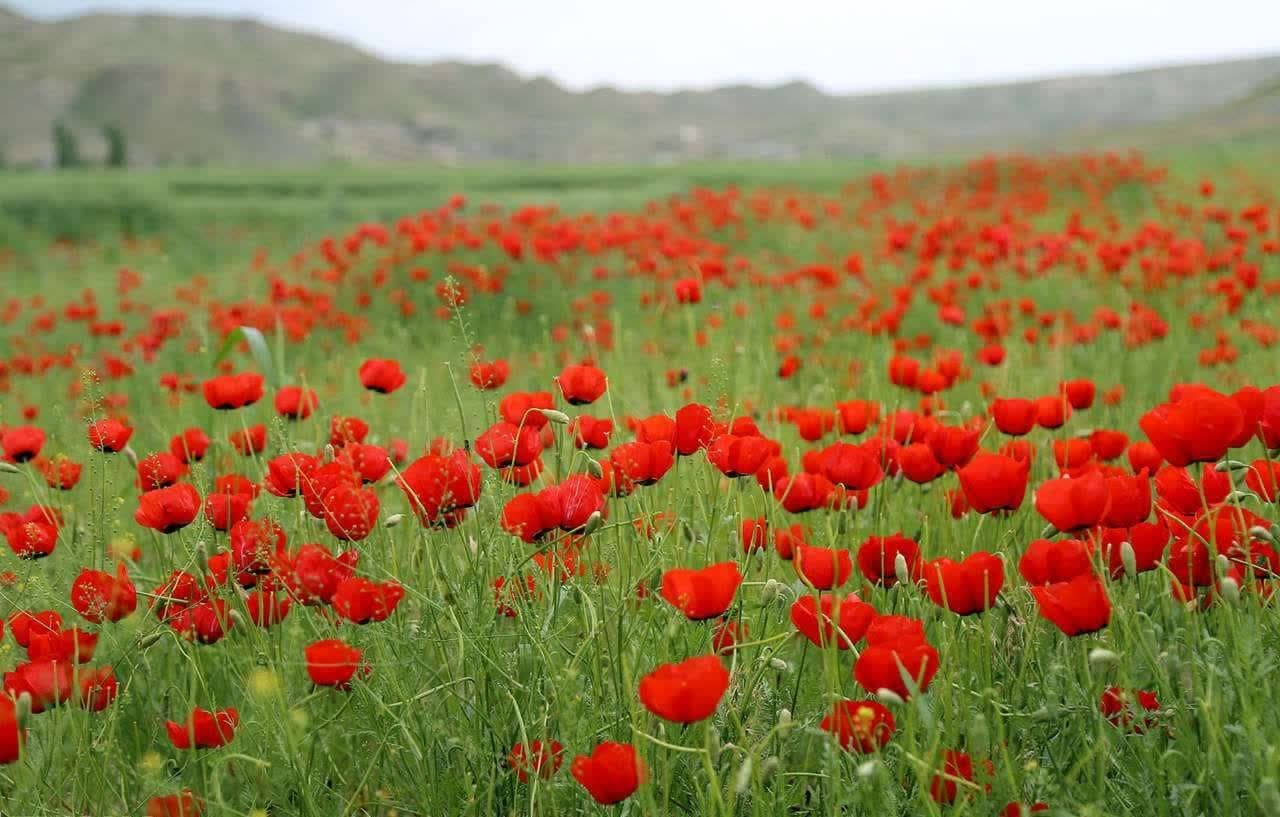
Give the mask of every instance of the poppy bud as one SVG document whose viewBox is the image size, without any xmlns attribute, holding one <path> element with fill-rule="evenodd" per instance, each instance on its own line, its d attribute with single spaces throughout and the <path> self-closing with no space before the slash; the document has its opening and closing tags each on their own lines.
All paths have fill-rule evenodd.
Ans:
<svg viewBox="0 0 1280 817">
<path fill-rule="evenodd" d="M 588 518 L 583 528 L 583 535 L 589 535 L 597 531 L 603 526 L 604 518 L 600 511 L 594 511 Z"/>
<path fill-rule="evenodd" d="M 1230 572 L 1232 566 L 1230 558 L 1227 555 L 1218 553 L 1216 559 L 1219 569 L 1224 575 Z"/>
<path fill-rule="evenodd" d="M 136 643 L 138 649 L 144 651 L 160 641 L 165 635 L 167 631 L 161 630 L 146 635 L 139 638 Z"/>
<path fill-rule="evenodd" d="M 761 766 L 760 776 L 762 784 L 767 782 L 776 771 L 780 765 L 780 759 L 776 756 L 770 756 L 764 760 Z"/>
<path fill-rule="evenodd" d="M 1238 604 L 1240 600 L 1240 586 L 1237 580 L 1231 577 L 1227 577 L 1222 579 L 1218 588 L 1219 594 L 1229 603 L 1233 605 Z"/>
<path fill-rule="evenodd" d="M 1261 526 L 1254 526 L 1248 530 L 1251 538 L 1267 542 L 1273 545 L 1277 545 L 1277 540 L 1274 529 L 1268 529 Z"/>
<path fill-rule="evenodd" d="M 1230 471 L 1247 470 L 1250 466 L 1246 463 L 1240 461 L 1227 459 L 1215 464 L 1214 470 L 1220 473 Z"/>
<path fill-rule="evenodd" d="M 966 737 L 968 747 L 973 751 L 985 754 L 989 748 L 990 738 L 987 722 L 984 716 L 980 713 L 974 715 L 969 726 Z"/>
<path fill-rule="evenodd" d="M 785 708 L 779 709 L 778 718 L 778 725 L 782 728 L 786 728 L 790 726 L 792 721 L 792 715 L 789 709 Z"/>
<path fill-rule="evenodd" d="M 604 478 L 604 473 L 602 465 L 595 459 L 588 457 L 587 459 L 587 471 L 593 478 L 598 480 Z"/>
<path fill-rule="evenodd" d="M 775 579 L 768 579 L 762 588 L 760 595 L 762 605 L 767 606 L 780 598 L 783 589 L 783 585 Z"/>
<path fill-rule="evenodd" d="M 1137 570 L 1136 555 L 1132 543 L 1127 540 L 1120 545 L 1121 560 L 1126 577 L 1131 578 L 1137 575 Z"/>
<path fill-rule="evenodd" d="M 393 514 L 388 516 L 384 523 L 384 527 L 389 528 L 393 528 L 400 524 L 400 523 L 404 518 L 404 514 Z"/>
<path fill-rule="evenodd" d="M 121 453 L 123 453 L 130 463 L 132 467 L 136 468 L 138 463 L 138 456 L 131 446 L 126 445 Z"/>
<path fill-rule="evenodd" d="M 903 705 L 904 701 L 902 697 L 898 695 L 895 691 L 887 688 L 881 688 L 877 690 L 876 695 L 880 702 L 887 705 Z"/>
<path fill-rule="evenodd" d="M 21 473 L 20 469 L 8 462 L 0 462 L 0 472 L 13 474 L 17 474 Z"/>
<path fill-rule="evenodd" d="M 1259 788 L 1259 798 L 1265 813 L 1274 814 L 1280 813 L 1280 789 L 1273 778 L 1268 777 L 1263 779 Z"/>
<path fill-rule="evenodd" d="M 788 663 L 784 660 L 775 657 L 769 659 L 768 663 L 771 668 L 780 672 L 787 672 L 790 668 Z"/>
<path fill-rule="evenodd" d="M 1119 657 L 1117 654 L 1109 650 L 1101 648 L 1093 648 L 1088 655 L 1088 660 L 1091 667 L 1100 671 L 1105 669 L 1118 663 Z"/>
<path fill-rule="evenodd" d="M 877 761 L 872 759 L 858 765 L 856 772 L 860 778 L 868 779 L 874 775 L 880 766 Z"/>
<path fill-rule="evenodd" d="M 30 692 L 24 691 L 19 694 L 15 703 L 15 719 L 20 730 L 25 729 L 29 722 L 32 712 L 32 696 Z"/>
<path fill-rule="evenodd" d="M 753 769 L 752 756 L 748 754 L 746 758 L 740 767 L 735 777 L 735 781 L 734 790 L 736 795 L 744 795 L 749 788 Z"/>
<path fill-rule="evenodd" d="M 542 408 L 535 410 L 549 421 L 561 425 L 568 425 L 570 421 L 569 416 L 558 410 Z"/>
<path fill-rule="evenodd" d="M 900 584 L 907 584 L 910 582 L 910 575 L 907 562 L 903 553 L 900 552 L 895 555 L 894 562 L 894 574 Z"/>
</svg>

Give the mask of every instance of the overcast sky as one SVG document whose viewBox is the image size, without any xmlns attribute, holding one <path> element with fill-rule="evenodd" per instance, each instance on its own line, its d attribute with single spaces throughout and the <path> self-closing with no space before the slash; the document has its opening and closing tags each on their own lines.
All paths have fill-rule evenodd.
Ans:
<svg viewBox="0 0 1280 817">
<path fill-rule="evenodd" d="M 775 83 L 804 78 L 829 91 L 846 92 L 983 82 L 1280 52 L 1280 0 L 875 0 L 414 0 L 2 0 L 29 14 L 50 18 L 92 9 L 141 10 L 245 16 L 349 39 L 383 56 L 416 62 L 452 58 L 502 62 L 527 75 L 546 74 L 574 88 L 611 84 L 632 89 L 703 87 L 731 82 Z"/>
</svg>

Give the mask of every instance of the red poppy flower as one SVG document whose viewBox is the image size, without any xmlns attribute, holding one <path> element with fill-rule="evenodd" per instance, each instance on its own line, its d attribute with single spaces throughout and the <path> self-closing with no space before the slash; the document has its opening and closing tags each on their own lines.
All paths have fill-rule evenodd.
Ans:
<svg viewBox="0 0 1280 817">
<path fill-rule="evenodd" d="M 72 585 L 70 599 L 72 607 L 84 618 L 92 623 L 115 622 L 133 613 L 137 606 L 137 591 L 130 579 L 124 564 L 119 563 L 115 575 L 100 571 L 83 569 Z"/>
<path fill-rule="evenodd" d="M 47 661 L 84 664 L 93 660 L 98 642 L 98 634 L 85 631 L 78 628 L 73 628 L 55 633 L 33 633 L 29 635 L 28 657 L 33 662 Z"/>
<path fill-rule="evenodd" d="M 1056 540 L 1038 539 L 1030 544 L 1019 561 L 1019 574 L 1031 585 L 1047 585 L 1070 581 L 1078 576 L 1093 574 L 1094 564 L 1090 546 L 1081 540 L 1071 539 Z"/>
<path fill-rule="evenodd" d="M 330 421 L 330 429 L 329 444 L 336 448 L 341 448 L 350 443 L 363 443 L 368 434 L 370 429 L 365 421 L 357 417 L 334 415 Z"/>
<path fill-rule="evenodd" d="M 856 435 L 864 433 L 869 425 L 878 419 L 880 411 L 879 403 L 862 400 L 852 400 L 836 404 L 837 421 L 841 433 L 847 435 Z"/>
<path fill-rule="evenodd" d="M 809 534 L 806 528 L 799 524 L 794 524 L 784 528 L 778 528 L 773 531 L 773 540 L 775 551 L 783 560 L 791 560 L 797 549 L 808 544 Z"/>
<path fill-rule="evenodd" d="M 516 744 L 510 751 L 507 758 L 509 766 L 514 770 L 521 783 L 527 783 L 532 776 L 546 780 L 551 778 L 561 767 L 563 760 L 563 747 L 561 743 L 553 740 L 545 742 L 538 738 L 527 744 Z"/>
<path fill-rule="evenodd" d="M 927 436 L 927 443 L 937 462 L 945 468 L 952 469 L 958 468 L 969 462 L 978 451 L 980 430 L 953 426 L 938 426 Z"/>
<path fill-rule="evenodd" d="M 228 606 L 225 600 L 218 598 L 201 600 L 186 607 L 176 608 L 172 614 L 167 617 L 167 622 L 174 631 L 203 644 L 212 644 L 222 639 L 234 623 L 229 614 Z"/>
<path fill-rule="evenodd" d="M 25 733 L 18 721 L 16 704 L 10 697 L 0 696 L 0 764 L 10 764 L 15 762 L 21 757 L 23 744 L 25 739 Z"/>
<path fill-rule="evenodd" d="M 243 456 L 248 456 L 262 452 L 266 446 L 266 427 L 261 423 L 250 427 L 233 431 L 228 438 L 234 449 Z"/>
<path fill-rule="evenodd" d="M 896 723 L 890 711 L 879 702 L 867 700 L 862 701 L 840 700 L 833 705 L 831 713 L 824 717 L 820 724 L 822 730 L 835 736 L 841 747 L 847 751 L 863 754 L 875 752 L 891 739 L 896 729 Z"/>
<path fill-rule="evenodd" d="M 350 577 L 341 582 L 332 597 L 332 604 L 335 611 L 344 618 L 357 624 L 364 624 L 383 621 L 390 616 L 404 596 L 404 587 L 394 580 L 379 584 L 360 577 Z"/>
<path fill-rule="evenodd" d="M 576 756 L 571 765 L 571 774 L 587 791 L 596 802 L 602 805 L 613 805 L 630 797 L 647 778 L 647 770 L 632 745 L 605 741 L 595 746 L 590 756 L 582 755 Z"/>
<path fill-rule="evenodd" d="M 918 581 L 922 574 L 924 563 L 917 543 L 898 532 L 888 536 L 871 536 L 859 546 L 857 557 L 859 570 L 868 581 L 890 589 L 898 583 L 895 567 L 899 554 L 905 559 L 908 574 L 913 581 Z"/>
<path fill-rule="evenodd" d="M 1049 480 L 1041 484 L 1035 493 L 1035 508 L 1056 530 L 1063 532 L 1079 531 L 1100 525 L 1105 518 L 1110 506 L 1110 493 L 1105 479 L 1101 474 L 1094 472 L 1075 478 L 1064 478 Z"/>
<path fill-rule="evenodd" d="M 283 386 L 277 392 L 274 399 L 274 407 L 278 415 L 291 420 L 299 420 L 308 418 L 318 406 L 318 397 L 314 391 L 297 386 Z"/>
<path fill-rule="evenodd" d="M 706 406 L 696 403 L 690 403 L 676 410 L 672 443 L 678 456 L 688 456 L 709 445 L 715 437 L 715 424 L 711 410 Z"/>
<path fill-rule="evenodd" d="M 342 483 L 327 492 L 322 500 L 324 509 L 323 517 L 327 528 L 334 537 L 343 541 L 361 541 L 368 537 L 376 525 L 380 507 L 379 500 L 373 490 L 357 488 Z"/>
<path fill-rule="evenodd" d="M 543 447 L 539 427 L 527 424 L 522 427 L 506 422 L 499 422 L 488 428 L 475 441 L 475 451 L 486 464 L 495 469 L 527 465 L 541 454 Z"/>
<path fill-rule="evenodd" d="M 881 689 L 889 689 L 905 700 L 912 694 L 904 677 L 909 678 L 921 692 L 926 691 L 939 667 L 938 651 L 926 641 L 904 640 L 894 642 L 872 644 L 869 637 L 868 645 L 860 654 L 854 665 L 854 678 L 869 694 L 876 694 Z"/>
<path fill-rule="evenodd" d="M 139 506 L 135 513 L 134 518 L 138 525 L 166 534 L 175 532 L 192 523 L 201 511 L 201 497 L 194 487 L 186 483 L 181 483 L 173 486 L 144 493 L 139 499 Z"/>
<path fill-rule="evenodd" d="M 328 639 L 311 643 L 304 650 L 307 674 L 314 685 L 330 687 L 341 690 L 348 690 L 353 679 L 359 674 L 363 677 L 369 676 L 371 670 L 369 666 L 363 663 L 363 651 L 337 639 Z"/>
<path fill-rule="evenodd" d="M 1230 445 L 1241 432 L 1245 419 L 1240 407 L 1230 398 L 1207 389 L 1196 389 L 1178 401 L 1161 404 L 1141 417 L 1139 425 L 1164 459 L 1174 466 L 1183 466 L 1196 462 L 1213 462 L 1224 456 Z"/>
<path fill-rule="evenodd" d="M 255 520 L 249 519 L 243 520 L 232 527 L 229 534 L 229 543 L 232 561 L 237 571 L 256 573 L 266 573 L 270 571 L 272 560 L 284 556 L 287 542 L 284 529 L 271 520 L 266 518 Z"/>
<path fill-rule="evenodd" d="M 5 429 L 0 434 L 0 449 L 3 449 L 4 460 L 15 463 L 21 463 L 29 461 L 37 457 L 45 442 L 46 436 L 43 430 L 34 426 L 19 426 Z"/>
<path fill-rule="evenodd" d="M 1082 410 L 1090 408 L 1094 401 L 1097 386 L 1089 379 L 1078 379 L 1060 383 L 1060 390 L 1069 404 L 1073 409 Z"/>
<path fill-rule="evenodd" d="M 569 429 L 575 440 L 575 444 L 578 448 L 599 450 L 607 448 L 614 429 L 612 419 L 600 419 L 586 415 L 577 415 L 570 424 Z"/>
<path fill-rule="evenodd" d="M 743 577 L 736 563 L 724 562 L 699 569 L 676 568 L 667 571 L 662 575 L 661 593 L 664 599 L 682 612 L 690 620 L 705 620 L 723 615 L 732 602 Z"/>
<path fill-rule="evenodd" d="M 81 708 L 93 712 L 101 712 L 113 703 L 118 695 L 119 683 L 111 666 L 100 667 L 81 669 L 77 675 L 78 693 L 78 702 Z"/>
<path fill-rule="evenodd" d="M 198 428 L 188 428 L 180 434 L 173 437 L 170 442 L 169 451 L 184 464 L 201 461 L 204 457 L 210 444 L 210 439 L 204 431 Z"/>
<path fill-rule="evenodd" d="M 1126 542 L 1133 555 L 1133 567 L 1135 574 L 1156 569 L 1164 557 L 1170 538 L 1170 530 L 1161 522 L 1145 522 L 1128 529 L 1116 528 L 1104 528 L 1100 533 L 1103 551 L 1106 556 L 1111 577 L 1117 580 L 1125 575 L 1124 555 Z"/>
<path fill-rule="evenodd" d="M 383 394 L 389 394 L 396 391 L 406 383 L 406 376 L 397 360 L 391 359 L 368 359 L 361 364 L 358 374 L 363 387 L 368 390 Z"/>
<path fill-rule="evenodd" d="M 237 709 L 233 708 L 211 711 L 196 707 L 185 722 L 166 721 L 166 729 L 170 740 L 174 747 L 180 750 L 220 748 L 231 741 L 239 724 L 239 715 Z"/>
<path fill-rule="evenodd" d="M 246 608 L 250 619 L 259 627 L 268 628 L 283 621 L 287 617 L 292 605 L 292 599 L 287 596 L 278 595 L 275 591 L 267 589 L 258 589 L 248 594 L 245 600 Z"/>
<path fill-rule="evenodd" d="M 852 573 L 852 559 L 848 550 L 841 548 L 828 548 L 803 545 L 795 550 L 792 563 L 797 575 L 806 583 L 819 590 L 829 590 L 843 585 Z"/>
<path fill-rule="evenodd" d="M 930 796 L 936 802 L 946 804 L 954 803 L 961 792 L 960 781 L 974 782 L 974 765 L 970 755 L 956 750 L 945 750 L 942 771 L 934 776 L 930 785 Z M 987 777 L 992 776 L 993 772 L 991 761 L 984 761 L 983 766 Z M 965 787 L 965 794 L 977 790 L 971 787 Z M 990 784 L 985 784 L 985 790 L 990 791 Z"/>
<path fill-rule="evenodd" d="M 185 790 L 178 794 L 159 796 L 150 798 L 147 802 L 146 817 L 200 817 L 204 812 L 204 802 L 190 790 Z"/>
<path fill-rule="evenodd" d="M 948 558 L 940 558 L 926 563 L 923 570 L 928 595 L 935 604 L 959 615 L 969 615 L 987 610 L 993 606 L 1004 581 L 1004 563 L 998 556 L 979 550 L 958 563 Z"/>
<path fill-rule="evenodd" d="M 74 462 L 64 455 L 60 454 L 51 459 L 37 458 L 33 463 L 43 476 L 47 485 L 52 489 L 66 491 L 72 490 L 79 482 L 82 472 L 82 465 Z"/>
<path fill-rule="evenodd" d="M 1072 413 L 1069 405 L 1062 396 L 1051 395 L 1036 399 L 1037 414 L 1036 421 L 1039 426 L 1048 429 L 1055 429 L 1064 425 Z"/>
<path fill-rule="evenodd" d="M 636 485 L 652 485 L 659 481 L 675 463 L 671 444 L 665 441 L 658 441 L 653 443 L 631 442 L 623 444 L 614 449 L 610 457 L 615 474 Z"/>
<path fill-rule="evenodd" d="M 1148 473 L 1144 470 L 1133 476 L 1120 475 L 1107 477 L 1105 481 L 1109 496 L 1108 508 L 1101 521 L 1104 526 L 1119 528 L 1129 528 L 1146 521 L 1150 514 L 1152 505 L 1151 484 Z"/>
<path fill-rule="evenodd" d="M 1103 628 L 1110 622 L 1111 604 L 1102 581 L 1091 572 L 1079 575 L 1069 581 L 1031 587 L 1031 591 L 1038 605 L 1041 616 L 1050 621 L 1069 637 L 1094 632 Z"/>
<path fill-rule="evenodd" d="M 788 513 L 802 513 L 829 506 L 836 487 L 825 476 L 818 474 L 802 473 L 784 477 L 774 485 L 773 493 Z"/>
<path fill-rule="evenodd" d="M 26 611 L 18 611 L 11 614 L 7 620 L 15 641 L 25 649 L 29 648 L 32 638 L 36 636 L 56 635 L 62 631 L 62 618 L 57 612 L 52 610 L 33 613 Z"/>
<path fill-rule="evenodd" d="M 206 519 L 215 530 L 226 531 L 239 522 L 247 518 L 253 498 L 247 493 L 221 494 L 214 493 L 206 496 L 204 506 L 204 515 Z"/>
<path fill-rule="evenodd" d="M 443 525 L 448 526 L 460 519 L 463 510 L 475 504 L 479 497 L 481 488 L 480 469 L 468 457 L 465 451 L 458 450 L 447 456 L 430 454 L 416 460 L 401 472 L 397 483 L 408 499 L 412 508 L 423 526 Z"/>
<path fill-rule="evenodd" d="M 234 410 L 252 405 L 264 396 L 264 377 L 256 373 L 241 373 L 230 375 L 222 375 L 211 378 L 203 383 L 203 393 L 208 405 L 216 410 Z"/>
<path fill-rule="evenodd" d="M 24 692 L 31 697 L 31 713 L 37 714 L 70 700 L 76 689 L 74 682 L 74 665 L 69 661 L 41 660 L 19 664 L 12 672 L 3 673 L 4 689 L 12 699 L 17 700 Z"/>
<path fill-rule="evenodd" d="M 834 443 L 822 452 L 822 472 L 833 483 L 854 491 L 867 490 L 878 484 L 885 475 L 877 456 L 862 446 L 845 443 Z"/>
<path fill-rule="evenodd" d="M 572 405 L 586 405 L 594 402 L 604 395 L 607 388 L 607 380 L 603 371 L 592 365 L 570 365 L 563 369 L 557 379 L 558 386 L 564 399 Z"/>
<path fill-rule="evenodd" d="M 1164 460 L 1157 448 L 1147 441 L 1135 441 L 1128 446 L 1127 453 L 1127 458 L 1134 473 L 1137 473 L 1144 469 L 1153 474 L 1161 470 Z"/>
<path fill-rule="evenodd" d="M 875 615 L 875 608 L 851 593 L 839 598 L 833 594 L 822 593 L 817 601 L 812 595 L 803 595 L 790 607 L 790 618 L 796 629 L 812 643 L 823 648 L 833 645 L 840 650 L 847 650 L 863 638 Z"/>
<path fill-rule="evenodd" d="M 731 478 L 751 476 L 759 472 L 767 460 L 779 452 L 780 448 L 776 442 L 757 436 L 739 436 L 726 434 L 716 438 L 707 449 L 708 460 L 724 475 Z"/>
<path fill-rule="evenodd" d="M 946 473 L 946 467 L 938 462 L 930 446 L 923 443 L 912 443 L 899 449 L 897 453 L 897 464 L 902 474 L 911 481 L 920 484 L 929 483 Z"/>
<path fill-rule="evenodd" d="M 1159 700 L 1154 692 L 1139 690 L 1129 690 L 1113 686 L 1103 692 L 1099 700 L 1099 709 L 1108 722 L 1115 726 L 1135 732 L 1141 732 L 1154 723 L 1154 719 L 1146 713 L 1158 712 L 1160 708 Z"/>
<path fill-rule="evenodd" d="M 706 719 L 714 713 L 729 685 L 730 675 L 716 655 L 691 658 L 681 662 L 661 665 L 641 679 L 639 686 L 639 697 L 644 706 L 656 716 L 675 723 L 688 724 Z"/>
<path fill-rule="evenodd" d="M 1095 456 L 1106 463 L 1117 459 L 1124 454 L 1129 443 L 1128 436 L 1118 431 L 1103 429 L 1098 429 L 1089 434 L 1088 441 Z"/>
<path fill-rule="evenodd" d="M 1280 462 L 1263 459 L 1256 459 L 1251 463 L 1245 474 L 1245 482 L 1248 488 L 1268 503 L 1280 501 Z"/>
<path fill-rule="evenodd" d="M 555 402 L 551 392 L 514 392 L 504 397 L 499 403 L 499 412 L 506 423 L 519 427 L 532 427 L 539 430 L 549 422 L 542 410 L 555 410 Z"/>
<path fill-rule="evenodd" d="M 1030 463 L 1024 460 L 1018 460 L 1002 455 L 982 452 L 972 458 L 968 464 L 956 471 L 966 500 L 971 508 L 980 513 L 1015 510 L 1020 507 L 1024 498 L 1027 485 Z"/>
<path fill-rule="evenodd" d="M 117 453 L 125 448 L 134 430 L 116 419 L 103 419 L 92 424 L 88 427 L 87 434 L 90 445 L 96 449 L 105 453 Z"/>
<path fill-rule="evenodd" d="M 503 359 L 490 362 L 475 362 L 471 367 L 469 373 L 470 382 L 478 389 L 485 390 L 497 389 L 504 385 L 509 376 L 510 370 L 509 364 Z"/>
</svg>

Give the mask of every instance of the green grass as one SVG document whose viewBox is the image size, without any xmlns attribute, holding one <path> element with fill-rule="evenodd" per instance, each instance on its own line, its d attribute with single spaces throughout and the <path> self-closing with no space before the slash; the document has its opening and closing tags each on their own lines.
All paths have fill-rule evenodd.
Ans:
<svg viewBox="0 0 1280 817">
<path fill-rule="evenodd" d="M 212 815 L 735 815 L 994 815 L 1011 800 L 1050 802 L 1052 815 L 1185 817 L 1277 813 L 1280 720 L 1269 694 L 1280 651 L 1276 609 L 1249 586 L 1239 601 L 1192 613 L 1170 598 L 1168 576 L 1159 570 L 1109 584 L 1115 614 L 1102 632 L 1068 639 L 1042 618 L 1015 564 L 1045 525 L 1028 498 L 1013 516 L 952 518 L 944 489 L 957 487 L 952 474 L 927 488 L 891 478 L 875 488 L 866 510 L 789 516 L 750 479 L 727 485 L 701 453 L 683 459 L 657 484 L 610 502 L 607 522 L 584 542 L 583 562 L 608 566 L 606 579 L 550 580 L 510 618 L 496 615 L 492 580 L 532 573 L 535 549 L 499 528 L 502 505 L 518 492 L 486 469 L 479 504 L 455 530 L 422 529 L 396 487 L 378 487 L 382 520 L 406 515 L 357 544 L 360 576 L 403 583 L 407 596 L 388 621 L 356 627 L 297 606 L 283 623 L 266 631 L 248 624 L 242 596 L 225 594 L 239 619 L 224 640 L 208 646 L 181 640 L 145 609 L 103 628 L 93 664 L 114 666 L 121 695 L 101 714 L 63 707 L 31 717 L 25 757 L 0 769 L 5 815 L 142 814 L 148 797 L 195 789 Z M 19 425 L 22 407 L 36 406 L 47 454 L 65 453 L 86 467 L 74 491 L 53 493 L 29 464 L 0 475 L 12 511 L 47 502 L 67 514 L 56 551 L 35 563 L 0 554 L 16 582 L 0 588 L 0 612 L 51 608 L 87 628 L 68 604 L 68 586 L 82 567 L 107 567 L 109 544 L 132 541 L 143 553 L 129 573 L 143 594 L 227 544 L 203 522 L 166 537 L 137 526 L 135 474 L 126 458 L 91 451 L 83 427 L 112 401 L 136 429 L 131 445 L 140 457 L 165 448 L 172 434 L 197 425 L 218 442 L 187 477 L 204 495 L 220 473 L 262 479 L 267 458 L 286 451 L 324 452 L 333 414 L 368 420 L 371 443 L 407 439 L 412 459 L 435 437 L 471 441 L 496 418 L 499 397 L 515 390 L 549 390 L 563 363 L 590 355 L 609 376 L 609 393 L 596 405 L 561 410 L 616 418 L 615 443 L 631 438 L 622 418 L 668 412 L 697 399 L 728 415 L 754 414 L 796 472 L 807 443 L 774 412 L 784 406 L 827 407 L 854 397 L 914 408 L 919 398 L 887 382 L 891 338 L 840 327 L 864 297 L 852 280 L 829 292 L 808 285 L 708 287 L 702 304 L 641 306 L 672 282 L 629 273 L 638 260 L 616 251 L 511 262 L 493 244 L 444 256 L 391 260 L 369 247 L 340 284 L 320 281 L 318 252 L 296 267 L 289 259 L 319 237 L 439 207 L 457 191 L 479 206 L 553 202 L 572 213 L 632 212 L 694 186 L 784 189 L 854 204 L 865 200 L 866 181 L 842 199 L 841 186 L 870 172 L 866 167 L 713 165 L 665 168 L 411 170 L 336 168 L 299 173 L 216 170 L 5 176 L 0 190 L 7 296 L 43 296 L 2 329 L 8 356 L 75 353 L 76 366 L 1 378 L 0 424 Z M 1136 421 L 1177 383 L 1198 379 L 1225 390 L 1280 381 L 1274 353 L 1242 335 L 1241 318 L 1274 323 L 1274 304 L 1255 292 L 1235 315 L 1191 329 L 1191 312 L 1214 313 L 1203 277 L 1148 291 L 1091 270 L 1021 280 L 1007 260 L 993 265 L 1001 290 L 964 290 L 969 321 L 998 300 L 1032 299 L 1040 311 L 1086 319 L 1098 308 L 1147 304 L 1170 322 L 1166 340 L 1133 349 L 1114 331 L 1083 347 L 1025 343 L 1017 314 L 1003 367 L 980 368 L 975 334 L 939 324 L 925 290 L 951 278 L 942 257 L 898 333 L 962 351 L 973 375 L 943 395 L 954 422 L 983 411 L 982 381 L 1000 395 L 1036 397 L 1077 376 L 1125 389 L 1123 401 L 1078 413 L 1060 432 L 1036 431 L 1031 487 L 1056 475 L 1050 443 L 1093 428 L 1115 428 L 1142 440 Z M 735 538 L 742 519 L 762 516 L 775 527 L 804 522 L 815 545 L 854 549 L 870 534 L 914 534 L 928 559 L 989 550 L 1006 558 L 1006 585 L 998 608 L 964 619 L 936 607 L 919 588 L 865 588 L 856 568 L 849 586 L 881 612 L 921 618 L 942 661 L 929 692 L 893 709 L 899 730 L 877 756 L 845 754 L 817 726 L 835 698 L 868 698 L 851 677 L 851 654 L 818 649 L 792 634 L 789 602 L 810 592 L 772 551 L 745 558 Z M 171 402 L 158 385 L 162 372 L 211 377 L 220 343 L 210 314 L 232 302 L 268 303 L 272 275 L 317 292 L 364 327 L 356 338 L 322 320 L 302 343 L 265 329 L 274 370 L 318 391 L 319 411 L 296 424 L 275 417 L 270 397 L 241 412 L 214 413 L 197 393 Z M 710 625 L 689 622 L 661 600 L 636 602 L 635 585 L 654 586 L 664 570 L 735 559 L 747 576 L 730 614 L 749 628 L 748 645 L 726 659 L 733 681 L 714 718 L 685 728 L 660 722 L 639 704 L 637 682 L 659 664 L 709 652 Z M 700 231 L 769 275 L 861 252 L 871 290 L 885 304 L 919 261 L 883 257 L 884 225 L 821 218 L 816 229 L 746 220 L 744 228 Z M 1201 176 L 1219 180 L 1218 202 L 1243 207 L 1276 178 L 1271 149 L 1167 155 L 1174 176 L 1159 192 L 1194 205 Z M 621 807 L 598 808 L 568 773 L 572 758 L 606 739 L 635 743 L 649 768 L 649 781 Z M 125 303 L 183 311 L 186 325 L 149 360 L 63 317 L 42 332 L 31 321 L 78 298 L 92 286 L 102 320 L 122 319 L 128 338 L 148 328 L 148 314 Z M 336 636 L 362 648 L 373 673 L 347 693 L 311 686 L 302 660 L 305 644 Z M 237 707 L 242 723 L 228 747 L 192 753 L 173 749 L 163 727 L 196 707 Z M 994 765 L 991 789 L 940 807 L 928 795 L 944 749 L 962 749 Z M 1221 230 L 1157 212 L 1152 190 L 1130 185 L 1104 201 L 1126 232 L 1151 219 L 1219 248 Z M 461 265 L 512 269 L 504 290 L 437 317 L 435 287 Z M 1112 727 L 1098 713 L 1098 696 L 1111 684 L 1158 692 L 1158 724 L 1138 735 Z M 538 737 L 564 743 L 566 765 L 550 780 L 523 786 L 504 763 L 511 746 Z M 291 547 L 335 539 L 295 501 L 262 494 L 253 512 L 283 525 Z M 410 381 L 392 396 L 363 392 L 355 372 L 363 359 L 397 357 Z M 512 378 L 499 393 L 474 391 L 466 377 L 477 350 L 512 362 Z M 589 467 L 562 433 L 544 457 L 547 483 Z M 267 425 L 269 445 L 262 457 L 238 457 L 225 438 L 255 422 Z M 1206 370 L 1196 361 L 1221 328 L 1241 350 L 1234 366 Z M 1082 196 L 1053 187 L 1054 205 L 1034 220 L 1039 231 L 1060 231 Z M 805 364 L 793 379 L 778 379 L 778 338 L 798 334 Z M 109 353 L 130 359 L 134 375 L 94 381 L 82 373 Z M 650 542 L 631 523 L 661 511 L 679 523 Z M 919 183 L 915 199 L 938 204 L 947 170 Z M 142 288 L 123 296 L 113 288 L 120 266 L 142 274 Z M 612 346 L 584 342 L 581 328 L 612 326 Z M 689 394 L 667 384 L 668 369 L 687 369 Z M 990 210 L 962 214 L 973 228 L 999 220 Z M 5 637 L 3 668 L 23 660 L 22 650 Z M 389 294 L 399 288 L 418 310 L 406 318 Z M 1267 282 L 1280 266 L 1249 247 Z M 574 304 L 598 289 L 612 298 L 606 307 Z M 246 350 L 234 351 L 236 370 L 262 368 Z M 195 302 L 181 291 L 199 277 L 208 285 Z M 1088 660 L 1097 647 L 1117 654 L 1114 665 Z M 1275 520 L 1274 508 L 1237 496 L 1252 510 Z M 384 289 L 368 284 L 378 267 L 391 275 Z M 413 283 L 413 267 L 429 268 L 430 282 Z M 1101 231 L 1104 213 L 1095 208 L 1085 221 Z M 1265 456 L 1256 442 L 1236 459 Z M 984 449 L 1004 442 L 991 428 Z M 672 277 L 691 274 L 677 258 Z M 905 200 L 894 216 L 913 218 Z"/>
</svg>

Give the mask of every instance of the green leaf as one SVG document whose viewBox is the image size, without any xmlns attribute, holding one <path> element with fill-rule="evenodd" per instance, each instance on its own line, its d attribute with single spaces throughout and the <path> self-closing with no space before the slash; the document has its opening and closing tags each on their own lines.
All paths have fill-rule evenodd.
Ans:
<svg viewBox="0 0 1280 817">
<path fill-rule="evenodd" d="M 227 334 L 213 361 L 215 366 L 225 360 L 237 343 L 241 341 L 247 343 L 254 361 L 262 371 L 268 385 L 275 390 L 280 386 L 276 367 L 264 336 L 261 331 L 253 327 L 239 326 Z"/>
</svg>

